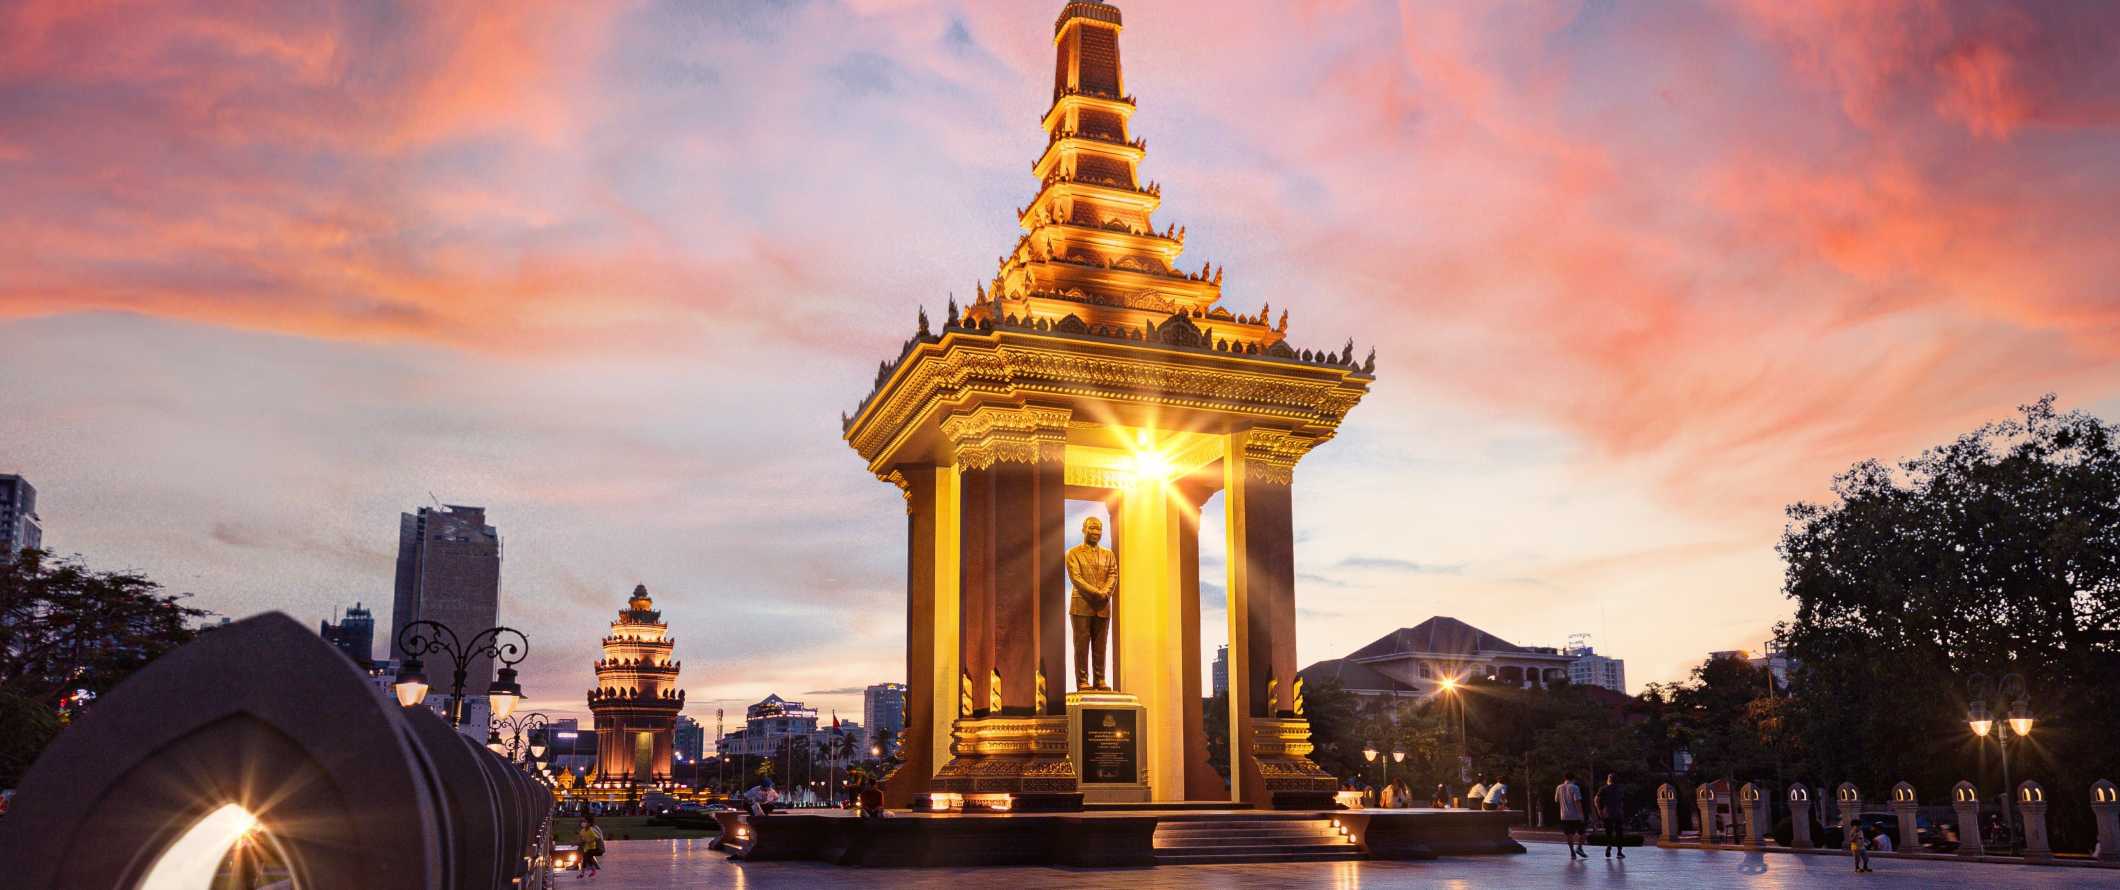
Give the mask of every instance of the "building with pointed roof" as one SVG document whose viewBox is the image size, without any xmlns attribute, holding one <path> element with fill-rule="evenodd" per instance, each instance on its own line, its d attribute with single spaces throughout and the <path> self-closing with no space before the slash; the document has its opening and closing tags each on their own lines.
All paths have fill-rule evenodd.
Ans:
<svg viewBox="0 0 2120 890">
<path fill-rule="evenodd" d="M 1421 697 L 1434 693 L 1446 678 L 1458 681 L 1480 678 L 1533 688 L 1569 681 L 1573 656 L 1553 647 L 1530 647 L 1517 645 L 1452 617 L 1436 616 L 1412 627 L 1397 629 L 1344 657 L 1315 663 L 1301 671 L 1307 684 L 1331 679 L 1352 693 L 1367 697 Z"/>
<path fill-rule="evenodd" d="M 843 422 L 843 436 L 876 477 L 900 488 L 908 510 L 907 708 L 903 766 L 888 787 L 895 806 L 932 793 L 965 804 L 1076 807 L 1085 794 L 1144 795 L 1153 800 L 1241 800 L 1257 805 L 1328 802 L 1338 783 L 1309 760 L 1309 727 L 1296 691 L 1293 487 L 1299 460 L 1332 437 L 1376 377 L 1375 352 L 1358 358 L 1352 339 L 1297 349 L 1278 294 L 1245 298 L 1225 292 L 1221 268 L 1183 255 L 1187 230 L 1157 219 L 1163 190 L 1141 176 L 1148 144 L 1134 134 L 1135 101 L 1121 57 L 1122 10 L 1099 0 L 1065 2 L 1055 22 L 1053 101 L 1039 119 L 1045 142 L 1030 165 L 1032 196 L 1014 215 L 1021 231 L 963 306 L 952 296 L 938 326 L 920 309 L 914 331 L 876 369 L 873 387 Z M 1064 568 L 1068 500 L 1105 502 L 1119 579 L 1110 639 L 1115 689 L 1068 691 L 1069 583 Z M 1199 704 L 1204 692 L 1199 644 L 1198 508 L 1219 492 L 1228 530 L 1229 734 L 1237 740 L 1226 776 L 1209 765 Z M 1084 789 L 1069 750 L 1070 699 L 1079 713 L 1084 691 L 1110 693 L 1141 708 L 1136 777 L 1123 788 Z"/>
<path fill-rule="evenodd" d="M 671 658 L 675 644 L 644 585 L 638 584 L 602 642 L 603 657 L 595 663 L 598 687 L 588 692 L 588 705 L 594 716 L 598 747 L 595 787 L 607 789 L 666 789 L 673 786 L 674 724 L 686 696 L 677 684 L 681 664 Z"/>
</svg>

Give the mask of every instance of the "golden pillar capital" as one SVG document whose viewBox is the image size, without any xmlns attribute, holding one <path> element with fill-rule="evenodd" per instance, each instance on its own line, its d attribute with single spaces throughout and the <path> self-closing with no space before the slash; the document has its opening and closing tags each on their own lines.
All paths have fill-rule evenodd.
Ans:
<svg viewBox="0 0 2120 890">
<path fill-rule="evenodd" d="M 1034 464 L 1064 461 L 1068 427 L 1072 414 L 1069 409 L 1038 406 L 982 406 L 967 413 L 954 415 L 943 420 L 939 428 L 951 445 L 956 463 L 965 469 L 985 470 L 998 463 Z"/>
<path fill-rule="evenodd" d="M 1252 429 L 1239 434 L 1242 444 L 1247 478 L 1251 481 L 1280 485 L 1292 485 L 1293 468 L 1299 460 L 1322 440 L 1312 437 L 1273 429 Z"/>
<path fill-rule="evenodd" d="M 915 510 L 914 494 L 911 482 L 901 469 L 892 469 L 888 473 L 880 474 L 879 478 L 896 486 L 900 491 L 906 503 L 906 510 L 909 515 Z"/>
</svg>

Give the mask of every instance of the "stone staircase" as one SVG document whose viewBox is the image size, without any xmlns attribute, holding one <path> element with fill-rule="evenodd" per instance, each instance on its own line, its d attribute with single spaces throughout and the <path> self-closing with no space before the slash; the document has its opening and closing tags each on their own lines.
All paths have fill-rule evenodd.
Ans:
<svg viewBox="0 0 2120 890">
<path fill-rule="evenodd" d="M 1358 845 L 1345 836 L 1326 818 L 1280 819 L 1250 819 L 1240 817 L 1223 819 L 1166 820 L 1158 824 L 1153 837 L 1157 865 L 1359 860 L 1364 857 Z"/>
</svg>

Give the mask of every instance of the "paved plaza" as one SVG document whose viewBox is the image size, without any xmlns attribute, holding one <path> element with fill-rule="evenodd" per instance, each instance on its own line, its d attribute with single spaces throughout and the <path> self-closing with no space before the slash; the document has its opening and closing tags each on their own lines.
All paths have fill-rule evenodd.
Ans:
<svg viewBox="0 0 2120 890">
<path fill-rule="evenodd" d="M 1043 868 L 933 869 L 856 869 L 810 863 L 739 863 L 707 848 L 706 840 L 613 842 L 602 875 L 591 882 L 561 875 L 555 883 L 613 890 L 659 890 L 663 888 L 736 888 L 740 890 L 776 890 L 827 886 L 835 888 L 935 888 L 939 890 L 1068 888 L 1072 890 L 1157 890 L 1161 888 L 1337 888 L 1472 888 L 1575 887 L 1689 890 L 1701 887 L 1812 890 L 1861 887 L 1903 890 L 1957 886 L 1992 888 L 2120 888 L 2120 871 L 1878 859 L 1875 873 L 1858 876 L 1843 857 L 1644 848 L 1633 850 L 1624 862 L 1596 858 L 1571 864 L 1560 845 L 1533 843 L 1526 855 L 1468 858 L 1428 862 L 1344 862 L 1256 865 L 1221 865 L 1102 870 Z"/>
</svg>

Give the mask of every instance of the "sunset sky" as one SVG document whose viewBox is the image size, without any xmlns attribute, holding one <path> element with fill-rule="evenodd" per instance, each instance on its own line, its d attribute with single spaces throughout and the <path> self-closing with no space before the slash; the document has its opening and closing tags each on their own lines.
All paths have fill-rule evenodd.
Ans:
<svg viewBox="0 0 2120 890">
<path fill-rule="evenodd" d="M 582 715 L 596 641 L 634 583 L 646 583 L 674 628 L 695 719 L 775 692 L 859 718 L 858 686 L 903 678 L 903 504 L 839 439 L 839 424 L 926 309 L 990 276 L 1035 185 L 1059 0 L 769 0 L 674 3 L 120 3 L 20 0 L 0 6 L 0 467 L 38 485 L 47 545 L 104 568 L 136 568 L 224 615 L 279 609 L 312 624 L 359 600 L 388 613 L 399 513 L 433 501 L 483 505 L 504 536 L 502 620 L 529 633 L 531 706 Z M 2054 391 L 2064 407 L 2120 416 L 2120 4 L 2080 2 L 1442 2 L 1133 0 L 1124 3 L 1127 80 L 1167 221 L 1188 226 L 1187 261 L 1225 264 L 1231 308 L 1289 307 L 1298 347 L 1378 349 L 1374 392 L 1297 472 L 1299 659 L 1326 659 L 1434 614 L 1453 615 L 1517 643 L 1557 645 L 1577 631 L 1627 663 L 1632 686 L 1680 678 L 1711 649 L 1757 647 L 1788 612 L 1774 549 L 1788 502 L 1825 497 L 1831 476 L 1861 458 L 1903 458 Z"/>
</svg>

